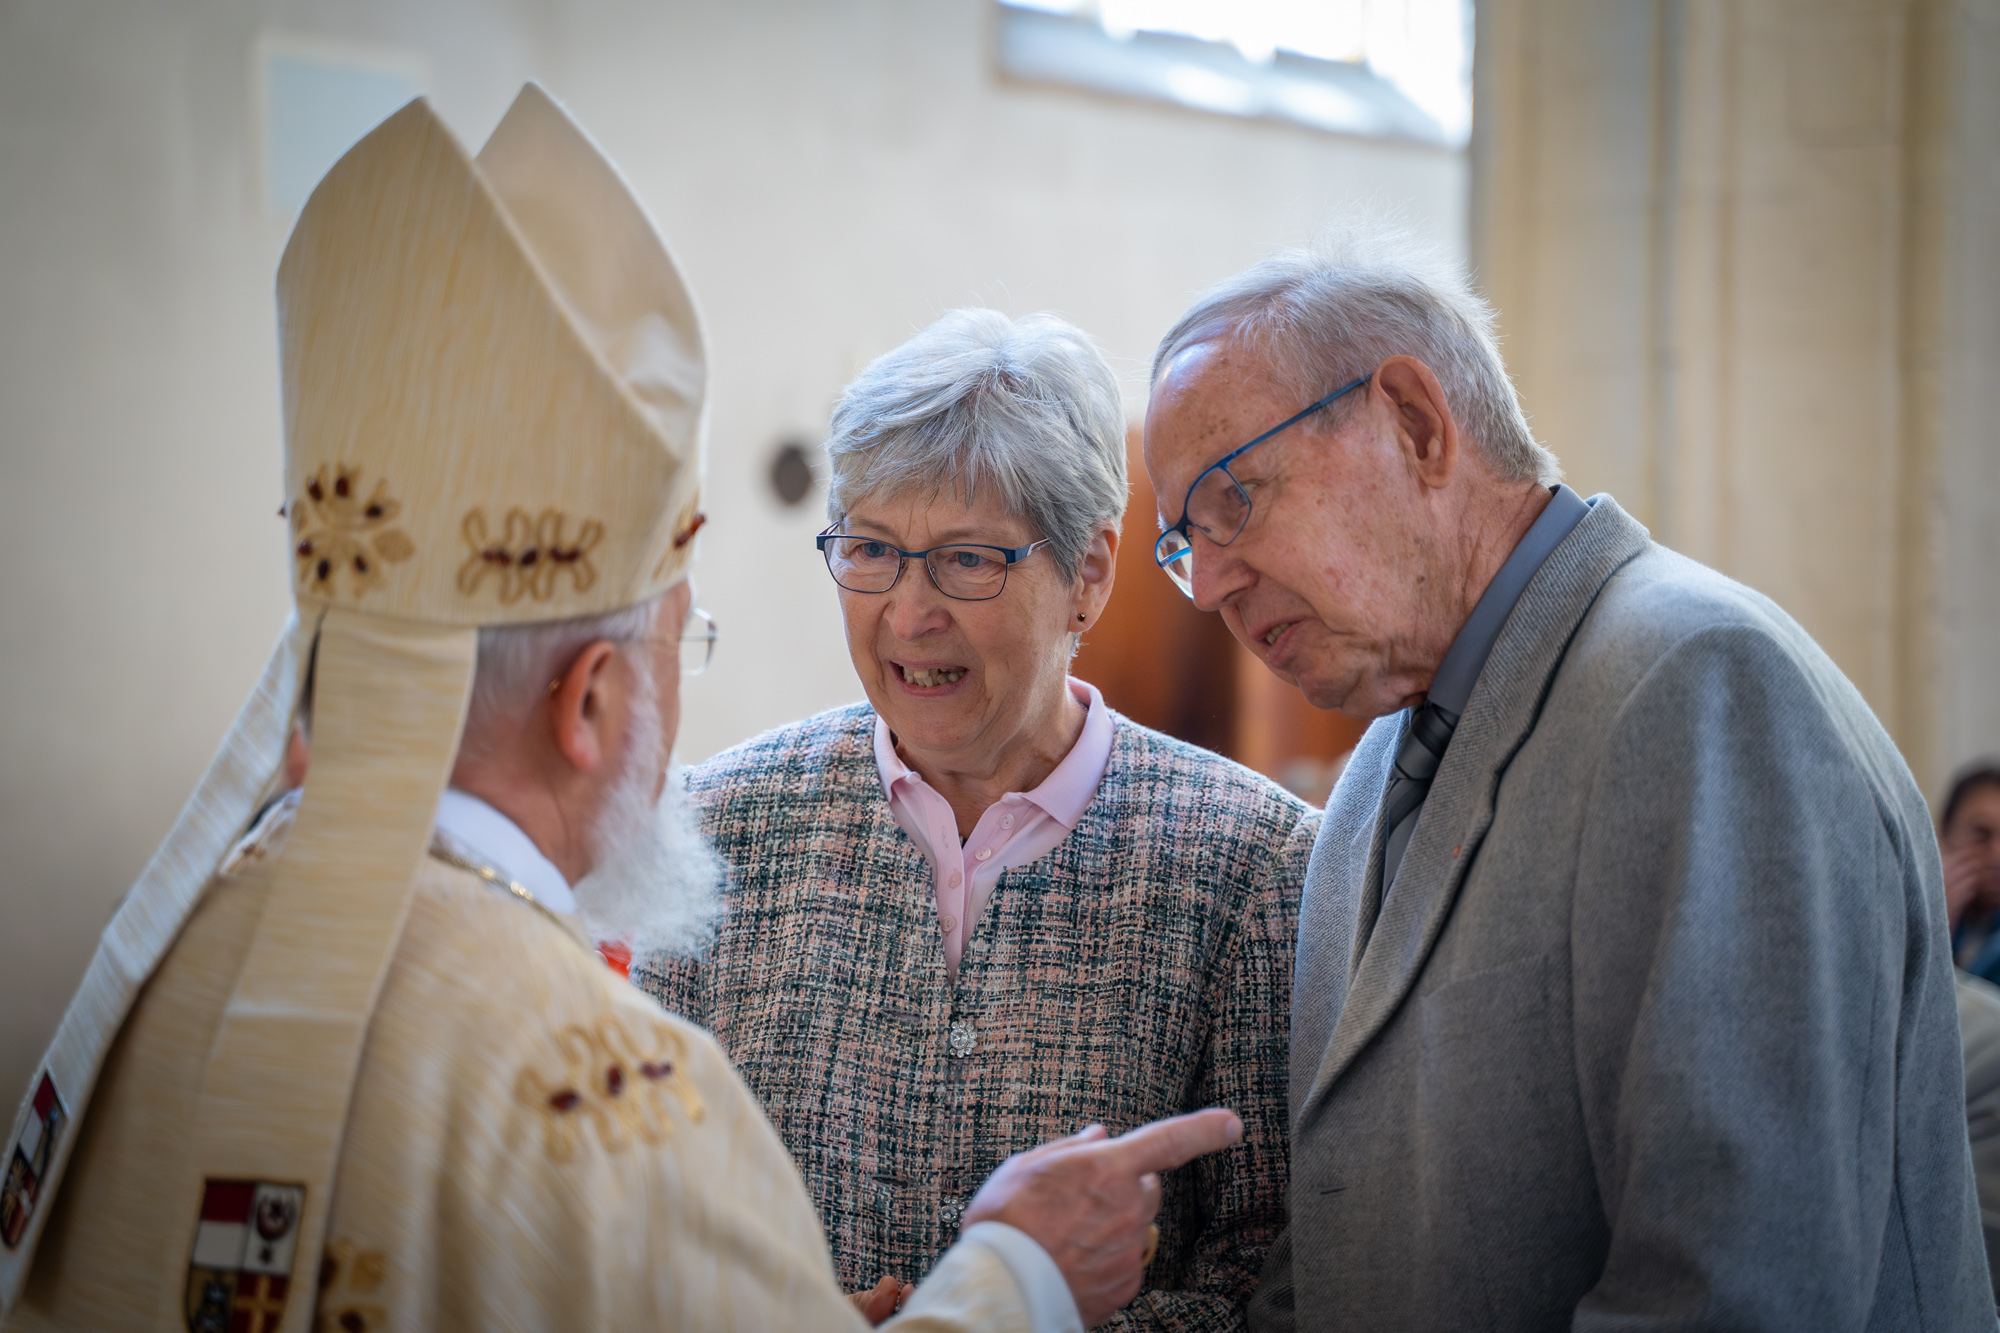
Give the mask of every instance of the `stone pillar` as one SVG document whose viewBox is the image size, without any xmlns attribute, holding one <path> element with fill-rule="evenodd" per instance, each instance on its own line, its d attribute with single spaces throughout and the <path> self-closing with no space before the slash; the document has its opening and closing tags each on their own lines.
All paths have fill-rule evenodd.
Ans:
<svg viewBox="0 0 2000 1333">
<path fill-rule="evenodd" d="M 1934 800 L 1951 766 L 2000 745 L 2000 257 L 2000 0 L 1482 0 L 1478 7 L 1473 246 L 1479 281 L 1500 309 L 1505 351 L 1539 436 L 1555 449 L 1579 491 L 1610 490 L 1664 542 L 1773 596 L 1815 636 L 1868 698 Z"/>
</svg>

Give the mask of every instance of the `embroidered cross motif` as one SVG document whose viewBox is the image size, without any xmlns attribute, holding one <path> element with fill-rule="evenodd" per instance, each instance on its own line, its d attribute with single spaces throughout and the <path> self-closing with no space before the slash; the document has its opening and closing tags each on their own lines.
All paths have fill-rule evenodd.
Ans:
<svg viewBox="0 0 2000 1333">
<path fill-rule="evenodd" d="M 553 1079 L 532 1067 L 523 1068 L 516 1080 L 516 1099 L 540 1117 L 545 1149 L 553 1161 L 566 1162 L 572 1159 L 585 1122 L 594 1127 L 600 1145 L 608 1152 L 620 1152 L 635 1142 L 661 1144 L 674 1128 L 665 1111 L 664 1093 L 672 1092 L 690 1123 L 698 1123 L 704 1114 L 700 1097 L 677 1068 L 685 1061 L 686 1049 L 682 1039 L 664 1024 L 643 1027 L 644 1045 L 634 1039 L 620 1018 L 607 1014 L 590 1025 L 570 1024 L 556 1034 L 555 1043 L 563 1065 Z"/>
<path fill-rule="evenodd" d="M 399 512 L 401 504 L 388 496 L 386 481 L 378 480 L 371 494 L 363 500 L 359 468 L 333 467 L 323 465 L 307 480 L 301 497 L 289 507 L 295 553 L 305 585 L 315 594 L 332 597 L 343 573 L 350 593 L 357 598 L 383 581 L 385 565 L 410 560 L 416 548 L 404 532 L 390 525 Z"/>
<path fill-rule="evenodd" d="M 534 519 L 523 509 L 509 509 L 501 536 L 492 536 L 484 509 L 470 510 L 462 521 L 462 532 L 471 552 L 456 576 L 459 591 L 468 597 L 476 594 L 490 572 L 497 577 L 500 602 L 510 606 L 525 594 L 544 602 L 554 594 L 559 573 L 569 571 L 575 592 L 587 591 L 598 577 L 590 555 L 604 535 L 603 525 L 595 519 L 581 521 L 573 540 L 566 540 L 567 517 L 559 510 L 547 509 Z"/>
<path fill-rule="evenodd" d="M 257 1273 L 241 1279 L 232 1313 L 245 1317 L 239 1321 L 251 1333 L 262 1333 L 275 1328 L 285 1309 L 284 1293 L 285 1279 Z"/>
<path fill-rule="evenodd" d="M 337 1239 L 326 1248 L 319 1273 L 319 1294 L 314 1326 L 315 1333 L 367 1333 L 387 1327 L 387 1312 L 383 1306 L 361 1299 L 377 1295 L 386 1274 L 386 1256 L 382 1250 L 362 1250 L 349 1239 Z"/>
</svg>

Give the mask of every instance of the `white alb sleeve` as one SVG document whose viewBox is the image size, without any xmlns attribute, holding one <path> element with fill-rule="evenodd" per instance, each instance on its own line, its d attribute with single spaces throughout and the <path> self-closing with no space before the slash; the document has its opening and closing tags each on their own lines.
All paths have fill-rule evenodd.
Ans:
<svg viewBox="0 0 2000 1333">
<path fill-rule="evenodd" d="M 989 1251 L 1002 1262 L 1020 1289 L 1033 1333 L 1084 1333 L 1080 1315 L 1062 1272 L 1041 1245 L 1024 1232 L 998 1221 L 982 1221 L 963 1231 L 958 1245 L 974 1245 Z"/>
</svg>

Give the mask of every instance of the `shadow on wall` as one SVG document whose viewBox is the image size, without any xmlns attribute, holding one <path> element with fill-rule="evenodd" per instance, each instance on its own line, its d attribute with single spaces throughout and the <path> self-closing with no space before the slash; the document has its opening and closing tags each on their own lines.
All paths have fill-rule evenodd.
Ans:
<svg viewBox="0 0 2000 1333">
<path fill-rule="evenodd" d="M 1199 611 L 1157 568 L 1152 553 L 1158 507 L 1140 455 L 1140 432 L 1136 425 L 1128 431 L 1128 463 L 1132 486 L 1113 595 L 1099 624 L 1086 636 L 1073 673 L 1097 686 L 1108 704 L 1141 724 L 1227 756 L 1275 780 L 1314 805 L 1322 805 L 1366 723 L 1311 706 L 1297 690 L 1275 677 L 1232 636 L 1219 615 Z"/>
</svg>

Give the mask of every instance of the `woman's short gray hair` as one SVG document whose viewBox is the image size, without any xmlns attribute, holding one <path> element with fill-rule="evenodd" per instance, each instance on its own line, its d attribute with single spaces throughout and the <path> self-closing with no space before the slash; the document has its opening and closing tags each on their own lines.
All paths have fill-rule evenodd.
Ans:
<svg viewBox="0 0 2000 1333">
<path fill-rule="evenodd" d="M 1554 484 L 1563 475 L 1555 455 L 1534 439 L 1492 332 L 1494 312 L 1457 269 L 1390 229 L 1332 235 L 1311 247 L 1280 251 L 1204 293 L 1162 339 L 1152 365 L 1154 384 L 1174 357 L 1191 345 L 1222 339 L 1244 342 L 1261 356 L 1276 381 L 1301 407 L 1374 370 L 1389 357 L 1405 353 L 1426 363 L 1437 376 L 1449 404 L 1494 474 L 1504 480 Z M 1346 420 L 1360 400 L 1357 395 L 1338 404 L 1314 424 L 1324 431 Z"/>
<path fill-rule="evenodd" d="M 1050 313 L 1013 320 L 988 308 L 950 311 L 913 338 L 875 360 L 845 390 L 833 414 L 827 446 L 832 469 L 828 518 L 838 524 L 863 497 L 926 487 L 954 490 L 969 504 L 990 486 L 1007 512 L 1026 518 L 1039 531 L 1065 580 L 1074 580 L 1093 534 L 1103 525 L 1119 526 L 1128 500 L 1123 400 L 1118 381 L 1095 344 L 1080 330 Z"/>
</svg>

